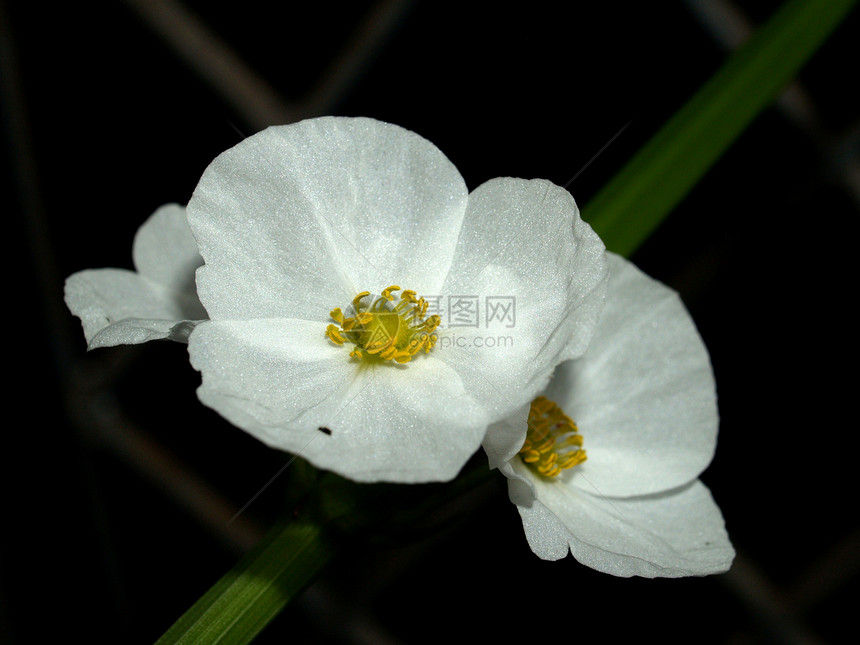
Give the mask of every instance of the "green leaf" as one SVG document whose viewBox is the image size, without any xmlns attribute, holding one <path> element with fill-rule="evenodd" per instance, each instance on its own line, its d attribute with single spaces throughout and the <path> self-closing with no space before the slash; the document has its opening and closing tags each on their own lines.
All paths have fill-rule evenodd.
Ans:
<svg viewBox="0 0 860 645">
<path fill-rule="evenodd" d="M 855 4 L 855 0 L 791 0 L 782 7 L 656 134 L 588 204 L 583 211 L 585 217 L 611 250 L 627 257 L 638 248 L 726 150 L 750 122 L 769 105 Z"/>
<path fill-rule="evenodd" d="M 307 586 L 334 555 L 336 551 L 321 533 L 319 525 L 309 520 L 294 520 L 275 526 L 255 549 L 211 588 L 157 641 L 157 645 L 217 643 L 221 645 L 248 643 L 297 595 Z"/>
</svg>

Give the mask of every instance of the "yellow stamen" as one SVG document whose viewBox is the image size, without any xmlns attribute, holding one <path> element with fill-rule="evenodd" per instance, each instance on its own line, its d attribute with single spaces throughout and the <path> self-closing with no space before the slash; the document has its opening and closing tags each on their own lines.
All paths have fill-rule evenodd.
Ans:
<svg viewBox="0 0 860 645">
<path fill-rule="evenodd" d="M 368 290 L 357 294 L 345 314 L 340 308 L 333 309 L 329 315 L 340 326 L 329 324 L 324 334 L 338 346 L 350 341 L 355 346 L 349 357 L 368 363 L 394 361 L 398 363 L 409 363 L 422 349 L 427 354 L 435 345 L 439 337 L 433 333 L 439 326 L 441 319 L 438 315 L 426 316 L 430 303 L 423 298 L 418 298 L 415 291 L 402 289 L 397 285 L 391 285 L 382 291 L 381 295 L 372 296 Z"/>
<path fill-rule="evenodd" d="M 528 419 L 527 437 L 519 453 L 521 459 L 542 476 L 549 478 L 555 477 L 563 471 L 571 468 L 587 460 L 586 450 L 582 449 L 583 439 L 572 419 L 566 415 L 558 405 L 542 395 L 532 402 Z"/>
<path fill-rule="evenodd" d="M 341 346 L 344 342 L 344 340 L 340 333 L 340 331 L 334 324 L 329 324 L 326 331 L 326 336 L 331 340 L 337 344 Z"/>
<path fill-rule="evenodd" d="M 400 286 L 394 285 L 389 287 L 382 291 L 382 297 L 389 301 L 393 301 L 394 298 L 391 294 L 391 292 L 400 290 Z"/>
</svg>

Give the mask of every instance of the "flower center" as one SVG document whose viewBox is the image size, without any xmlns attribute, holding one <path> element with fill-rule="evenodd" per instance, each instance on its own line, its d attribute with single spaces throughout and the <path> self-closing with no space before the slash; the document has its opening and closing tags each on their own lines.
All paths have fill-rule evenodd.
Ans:
<svg viewBox="0 0 860 645">
<path fill-rule="evenodd" d="M 380 296 L 373 296 L 367 291 L 359 293 L 353 300 L 345 315 L 340 308 L 335 308 L 329 315 L 340 325 L 329 324 L 325 333 L 329 340 L 340 346 L 349 341 L 355 346 L 350 356 L 366 362 L 383 362 L 393 360 L 399 363 L 408 363 L 419 351 L 429 352 L 439 339 L 434 332 L 441 320 L 437 314 L 425 317 L 429 305 L 424 298 L 417 298 L 415 291 L 403 290 L 398 297 L 392 294 L 402 289 L 394 285 L 385 289 Z"/>
<path fill-rule="evenodd" d="M 585 452 L 582 448 L 583 440 L 574 421 L 566 415 L 558 405 L 541 395 L 532 402 L 527 423 L 527 436 L 524 444 L 518 453 L 524 462 L 541 475 L 549 478 L 556 477 L 561 472 L 585 461 L 587 457 Z"/>
</svg>

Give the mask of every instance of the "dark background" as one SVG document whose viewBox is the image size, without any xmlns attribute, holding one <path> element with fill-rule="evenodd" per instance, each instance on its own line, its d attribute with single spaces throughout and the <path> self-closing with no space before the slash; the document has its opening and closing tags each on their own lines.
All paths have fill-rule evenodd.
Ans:
<svg viewBox="0 0 860 645">
<path fill-rule="evenodd" d="M 86 352 L 79 325 L 62 304 L 62 280 L 81 268 L 131 267 L 131 239 L 142 221 L 163 202 L 186 202 L 204 168 L 216 155 L 267 124 L 321 114 L 372 116 L 410 128 L 437 144 L 459 168 L 471 189 L 493 176 L 543 177 L 564 185 L 629 121 L 631 125 L 569 187 L 581 207 L 726 59 L 717 23 L 693 9 L 713 2 L 559 3 L 532 1 L 506 10 L 500 3 L 410 2 L 291 3 L 186 1 L 181 7 L 193 14 L 156 29 L 150 18 L 176 5 L 162 2 L 2 3 L 2 203 L 6 286 L 6 421 L 2 434 L 2 515 L 0 533 L 0 643 L 60 642 L 74 635 L 93 643 L 150 643 L 227 570 L 281 510 L 290 477 L 277 478 L 232 525 L 227 521 L 286 463 L 288 456 L 268 450 L 196 401 L 197 379 L 181 344 L 165 343 Z M 397 547 L 362 547 L 338 562 L 263 633 L 258 642 L 435 643 L 453 638 L 605 642 L 652 637 L 668 643 L 850 643 L 860 579 L 856 498 L 855 324 L 848 309 L 855 298 L 852 227 L 858 215 L 858 16 L 856 10 L 800 73 L 800 90 L 808 111 L 772 107 L 756 121 L 633 258 L 645 271 L 681 292 L 710 350 L 717 380 L 722 422 L 716 459 L 703 477 L 722 509 L 739 558 L 729 575 L 680 580 L 615 579 L 567 561 L 543 563 L 530 552 L 500 476 L 452 510 L 455 522 Z M 250 109 L 236 105 L 237 89 L 219 90 L 207 78 L 217 66 L 212 51 L 187 58 L 163 35 L 176 28 L 182 46 L 198 42 L 185 30 L 202 23 L 280 98 L 272 111 L 252 96 Z M 744 0 L 732 4 L 754 25 L 768 18 L 779 2 Z"/>
</svg>

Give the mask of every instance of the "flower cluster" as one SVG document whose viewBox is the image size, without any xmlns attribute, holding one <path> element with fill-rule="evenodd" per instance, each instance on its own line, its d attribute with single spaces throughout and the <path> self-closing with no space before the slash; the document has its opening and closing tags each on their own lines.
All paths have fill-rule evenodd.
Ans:
<svg viewBox="0 0 860 645">
<path fill-rule="evenodd" d="M 82 322 L 90 348 L 167 338 L 187 342 L 191 363 L 203 376 L 197 395 L 203 403 L 270 446 L 302 455 L 315 465 L 358 481 L 426 482 L 451 480 L 480 445 L 506 478 L 532 549 L 542 558 L 557 559 L 571 551 L 580 562 L 619 575 L 671 576 L 725 571 L 733 557 L 718 509 L 697 477 L 713 456 L 717 422 L 713 381 L 706 351 L 677 296 L 605 249 L 566 191 L 544 180 L 492 179 L 471 192 L 454 166 L 432 143 L 405 129 L 370 119 L 327 117 L 264 130 L 218 156 L 205 171 L 188 204 L 163 206 L 141 227 L 133 246 L 135 272 L 111 269 L 81 271 L 66 280 L 66 303 Z M 455 327 L 437 304 L 465 294 L 477 302 L 503 297 L 516 305 L 503 348 L 481 341 L 491 321 L 486 311 L 473 327 L 457 327 L 458 343 L 442 343 Z"/>
</svg>

